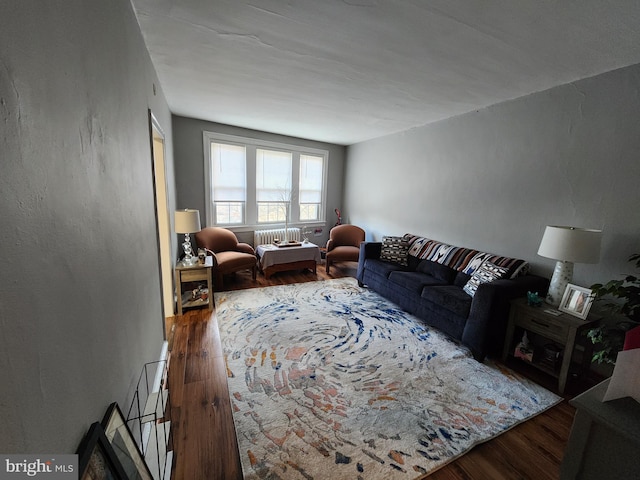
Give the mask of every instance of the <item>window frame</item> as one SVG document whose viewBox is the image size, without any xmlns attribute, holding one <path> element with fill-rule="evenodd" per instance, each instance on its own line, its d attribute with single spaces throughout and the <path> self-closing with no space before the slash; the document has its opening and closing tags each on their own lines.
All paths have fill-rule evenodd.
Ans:
<svg viewBox="0 0 640 480">
<path fill-rule="evenodd" d="M 249 231 L 261 228 L 277 228 L 285 222 L 276 222 L 272 223 L 258 222 L 258 208 L 256 196 L 256 153 L 258 149 L 266 149 L 287 152 L 291 153 L 293 159 L 291 185 L 295 185 L 295 192 L 299 189 L 300 155 L 306 155 L 322 157 L 323 161 L 321 201 L 318 220 L 300 221 L 300 204 L 297 195 L 295 203 L 291 201 L 289 226 L 323 226 L 326 221 L 327 182 L 329 158 L 329 151 L 302 145 L 269 141 L 255 138 L 204 131 L 203 138 L 205 185 L 205 217 L 207 226 L 220 226 L 235 231 Z M 220 143 L 241 146 L 245 147 L 246 177 L 246 195 L 244 207 L 244 222 L 240 224 L 219 224 L 215 222 L 215 206 L 213 202 L 211 174 L 211 143 Z"/>
<path fill-rule="evenodd" d="M 246 169 L 247 165 L 246 158 L 246 146 L 233 142 L 224 142 L 224 145 L 236 146 L 242 148 L 244 151 L 244 170 L 245 168 L 244 186 L 245 198 L 241 201 L 236 200 L 225 202 L 230 206 L 234 203 L 240 204 L 241 212 L 241 222 L 229 223 L 221 223 L 216 225 L 233 226 L 245 225 L 246 221 L 246 207 L 247 187 L 246 182 L 247 176 Z M 209 201 L 211 209 L 211 214 L 212 218 L 217 218 L 217 206 L 212 195 L 213 185 L 210 183 L 209 187 L 206 191 L 209 192 L 210 196 Z M 211 142 L 209 145 L 208 155 L 209 153 L 209 161 L 205 167 L 209 166 L 209 173 L 206 178 L 210 182 L 211 182 L 211 168 L 213 164 L 213 161 L 211 157 L 212 149 L 212 143 L 216 143 L 223 144 L 223 142 Z"/>
</svg>

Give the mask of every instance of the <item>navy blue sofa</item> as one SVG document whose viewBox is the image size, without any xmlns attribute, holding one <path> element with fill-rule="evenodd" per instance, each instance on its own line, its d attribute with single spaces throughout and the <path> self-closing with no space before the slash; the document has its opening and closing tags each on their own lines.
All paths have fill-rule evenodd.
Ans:
<svg viewBox="0 0 640 480">
<path fill-rule="evenodd" d="M 528 263 L 524 261 L 449 245 L 422 237 L 408 234 L 401 239 L 406 246 L 406 265 L 400 264 L 394 255 L 385 255 L 382 242 L 365 242 L 361 243 L 357 276 L 358 284 L 372 289 L 410 313 L 468 347 L 477 361 L 483 361 L 487 355 L 497 357 L 501 353 L 508 318 L 511 299 L 526 295 L 528 290 L 544 295 L 548 287 L 548 280 L 539 276 L 527 274 Z M 502 278 L 485 283 L 480 283 L 472 296 L 463 289 L 475 272 L 486 260 L 508 271 Z"/>
</svg>

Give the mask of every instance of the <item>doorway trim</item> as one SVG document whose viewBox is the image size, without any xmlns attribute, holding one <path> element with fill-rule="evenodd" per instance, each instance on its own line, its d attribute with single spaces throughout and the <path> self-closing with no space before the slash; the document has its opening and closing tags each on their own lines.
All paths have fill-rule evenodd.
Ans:
<svg viewBox="0 0 640 480">
<path fill-rule="evenodd" d="M 156 220 L 156 233 L 159 256 L 160 288 L 162 303 L 164 339 L 168 339 L 170 326 L 166 324 L 169 316 L 172 321 L 175 314 L 174 309 L 174 294 L 175 288 L 173 274 L 173 266 L 171 260 L 171 220 L 170 216 L 166 170 L 165 141 L 165 134 L 153 112 L 149 109 L 149 119 L 154 197 L 154 205 Z"/>
</svg>

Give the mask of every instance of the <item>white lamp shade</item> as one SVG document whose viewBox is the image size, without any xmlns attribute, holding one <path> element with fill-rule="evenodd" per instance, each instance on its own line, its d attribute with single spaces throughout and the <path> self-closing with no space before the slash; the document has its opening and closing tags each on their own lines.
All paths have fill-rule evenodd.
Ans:
<svg viewBox="0 0 640 480">
<path fill-rule="evenodd" d="M 547 226 L 539 247 L 538 255 L 548 258 L 575 263 L 599 263 L 602 230 L 587 229 L 564 226 Z"/>
<path fill-rule="evenodd" d="M 175 233 L 181 233 L 186 234 L 198 232 L 201 230 L 199 211 L 194 209 L 184 209 L 186 210 L 175 211 Z"/>
</svg>

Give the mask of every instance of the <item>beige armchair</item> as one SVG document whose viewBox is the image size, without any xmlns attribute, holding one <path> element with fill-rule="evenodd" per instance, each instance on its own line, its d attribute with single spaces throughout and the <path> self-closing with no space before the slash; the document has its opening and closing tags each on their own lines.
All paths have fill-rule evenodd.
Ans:
<svg viewBox="0 0 640 480">
<path fill-rule="evenodd" d="M 356 225 L 344 224 L 333 227 L 330 232 L 327 244 L 326 261 L 326 273 L 329 274 L 331 264 L 336 261 L 358 261 L 359 257 L 360 245 L 365 239 L 365 231 Z"/>
<path fill-rule="evenodd" d="M 217 227 L 207 227 L 194 234 L 198 248 L 204 248 L 213 253 L 213 265 L 215 277 L 215 283 L 217 288 L 221 287 L 223 283 L 223 275 L 239 271 L 248 269 L 252 270 L 252 277 L 254 281 L 256 280 L 257 268 L 257 259 L 253 247 L 245 243 L 239 243 L 235 234 L 228 229 Z"/>
</svg>

